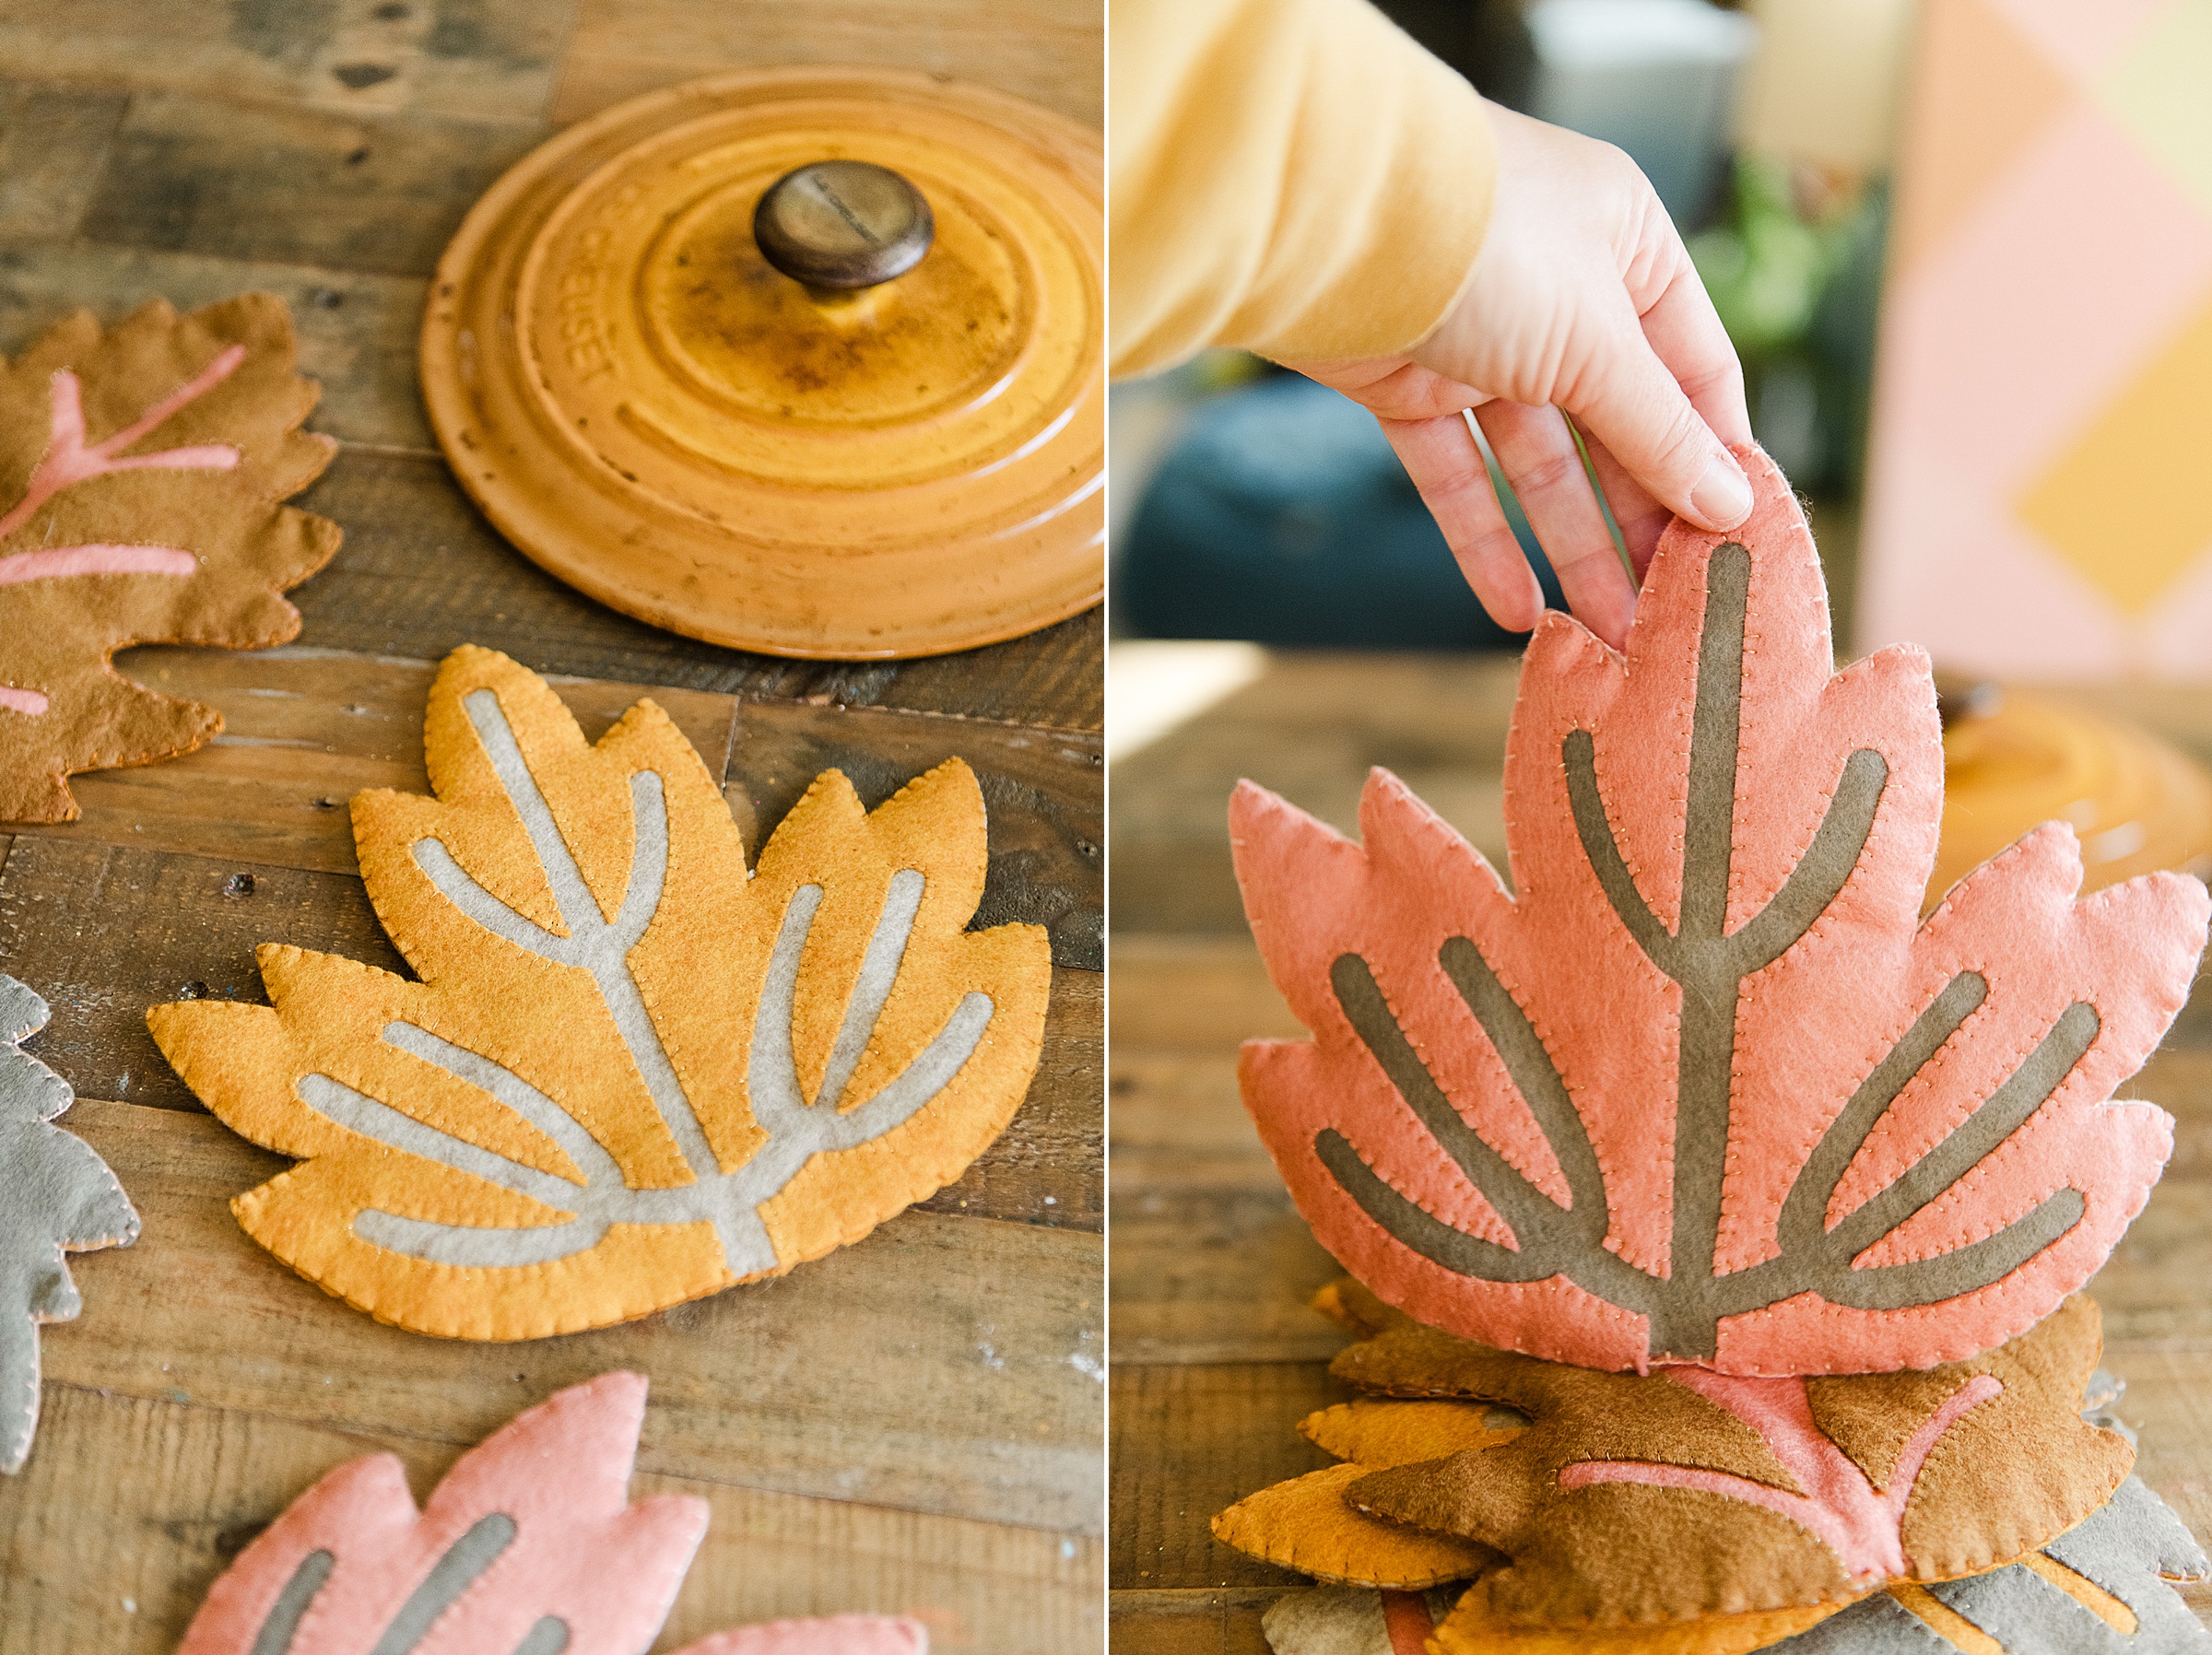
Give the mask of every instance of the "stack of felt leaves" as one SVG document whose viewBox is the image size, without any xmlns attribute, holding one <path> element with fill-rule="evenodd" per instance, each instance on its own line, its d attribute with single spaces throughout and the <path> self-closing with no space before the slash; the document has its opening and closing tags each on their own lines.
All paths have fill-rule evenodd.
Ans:
<svg viewBox="0 0 2212 1655">
<path fill-rule="evenodd" d="M 1653 558 L 1625 657 L 1560 616 L 1539 627 L 1524 666 L 1505 772 L 1512 886 L 1390 775 L 1370 779 L 1357 844 L 1248 783 L 1231 811 L 1247 913 L 1276 982 L 1315 1039 L 1246 1047 L 1242 1092 L 1301 1212 L 1356 1281 L 1325 1292 L 1319 1307 L 1359 1336 L 1332 1370 L 1361 1394 L 1302 1427 L 1338 1464 L 1251 1497 L 1215 1520 L 1225 1543 L 1341 1586 L 1284 1600 L 1266 1623 L 1278 1655 L 1473 1655 L 1473 1651 L 2074 1651 L 2212 1649 L 2169 1581 L 2204 1577 L 2203 1554 L 2132 1472 L 2132 1440 L 2083 1414 L 2110 1403 L 2097 1307 L 2078 1291 L 2141 1209 L 2172 1147 L 2171 1118 L 2112 1094 L 2151 1052 L 2189 992 L 2212 905 L 2197 880 L 2159 874 L 2077 899 L 2082 860 L 2070 829 L 2049 824 L 1972 873 L 1920 921 L 1942 807 L 1942 739 L 1926 658 L 1899 647 L 1834 673 L 1821 573 L 1801 513 L 1778 472 L 1748 452 L 1759 508 L 1732 536 L 1673 528 Z"/>
</svg>

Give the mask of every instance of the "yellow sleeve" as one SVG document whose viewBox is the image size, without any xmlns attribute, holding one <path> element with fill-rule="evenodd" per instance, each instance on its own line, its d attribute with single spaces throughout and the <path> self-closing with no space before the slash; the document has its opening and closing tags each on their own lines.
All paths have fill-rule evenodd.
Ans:
<svg viewBox="0 0 2212 1655">
<path fill-rule="evenodd" d="M 1111 356 L 1116 376 L 1155 372 L 1210 345 L 1237 346 L 1279 360 L 1316 360 L 1394 353 L 1419 341 L 1444 317 L 1471 268 L 1487 224 L 1494 178 L 1490 131 L 1475 90 L 1362 0 L 1113 0 L 1110 11 Z"/>
</svg>

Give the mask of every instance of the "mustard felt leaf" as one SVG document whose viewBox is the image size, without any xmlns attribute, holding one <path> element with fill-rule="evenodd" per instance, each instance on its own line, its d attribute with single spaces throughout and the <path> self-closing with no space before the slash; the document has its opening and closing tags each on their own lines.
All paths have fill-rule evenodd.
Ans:
<svg viewBox="0 0 2212 1655">
<path fill-rule="evenodd" d="M 593 745 L 544 681 L 498 653 L 467 647 L 447 660 L 429 695 L 425 740 L 434 796 L 366 792 L 352 805 L 362 874 L 380 920 L 421 981 L 275 943 L 258 954 L 271 1008 L 199 1001 L 154 1007 L 148 1022 L 164 1053 L 210 1109 L 240 1133 L 301 1163 L 232 1203 L 248 1232 L 304 1275 L 377 1317 L 425 1332 L 479 1339 L 526 1339 L 630 1319 L 821 1256 L 957 1178 L 1018 1108 L 1038 1059 L 1050 973 L 1046 933 L 1027 924 L 969 933 L 986 868 L 983 804 L 968 767 L 949 760 L 869 813 L 837 771 L 820 776 L 771 837 L 748 878 L 738 832 L 707 769 L 664 712 L 642 700 Z"/>
</svg>

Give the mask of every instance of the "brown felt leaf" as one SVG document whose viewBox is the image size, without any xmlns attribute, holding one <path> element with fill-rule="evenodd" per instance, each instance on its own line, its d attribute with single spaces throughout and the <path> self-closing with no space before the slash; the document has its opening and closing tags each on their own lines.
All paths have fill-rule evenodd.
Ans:
<svg viewBox="0 0 2212 1655">
<path fill-rule="evenodd" d="M 1488 1603 L 1515 1624 L 1612 1626 L 1845 1602 L 1891 1579 L 1936 1581 L 1985 1571 L 2037 1550 L 2102 1504 L 2127 1473 L 2134 1453 L 2123 1438 L 2083 1422 L 2077 1412 L 2102 1344 L 2095 1304 L 2077 1295 L 2035 1328 L 1991 1353 L 1929 1371 L 1817 1379 L 1731 1377 L 1683 1367 L 1639 1376 L 1581 1368 L 1494 1350 L 1416 1323 L 1355 1283 L 1326 1290 L 1318 1307 L 1365 1337 L 1335 1358 L 1335 1377 L 1382 1396 L 1479 1399 L 1505 1403 L 1535 1422 L 1508 1441 L 1399 1464 L 1345 1485 L 1345 1503 L 1368 1516 L 1485 1543 L 1512 1560 L 1490 1579 Z M 1360 1453 L 1365 1438 L 1347 1437 L 1334 1410 L 1307 1422 L 1308 1433 L 1332 1451 Z"/>
<path fill-rule="evenodd" d="M 324 567 L 337 548 L 341 532 L 328 520 L 280 504 L 321 475 L 336 449 L 331 439 L 298 430 L 320 396 L 316 383 L 297 374 L 291 318 L 280 299 L 250 293 L 180 318 L 164 300 L 151 301 L 106 334 L 84 311 L 54 325 L 0 374 L 0 821 L 63 821 L 79 814 L 65 780 L 72 773 L 142 763 L 197 749 L 222 728 L 218 710 L 159 694 L 121 677 L 110 663 L 116 649 L 160 641 L 260 649 L 297 636 L 300 616 L 281 594 Z"/>
<path fill-rule="evenodd" d="M 1018 1108 L 1038 1061 L 1051 974 L 1046 933 L 1034 924 L 967 930 L 983 889 L 987 828 L 978 782 L 957 758 L 915 780 L 871 813 L 837 771 L 819 776 L 747 871 L 740 836 L 712 775 L 661 709 L 642 700 L 593 745 L 547 683 L 497 652 L 466 647 L 447 659 L 431 690 L 425 728 L 432 797 L 379 790 L 356 796 L 353 825 L 369 898 L 420 982 L 300 948 L 266 944 L 258 956 L 273 1007 L 201 1001 L 154 1007 L 148 1022 L 163 1051 L 203 1100 L 234 1130 L 301 1163 L 232 1203 L 248 1232 L 305 1276 L 380 1319 L 430 1334 L 491 1340 L 533 1338 L 628 1320 L 824 1255 L 959 1177 Z"/>
</svg>

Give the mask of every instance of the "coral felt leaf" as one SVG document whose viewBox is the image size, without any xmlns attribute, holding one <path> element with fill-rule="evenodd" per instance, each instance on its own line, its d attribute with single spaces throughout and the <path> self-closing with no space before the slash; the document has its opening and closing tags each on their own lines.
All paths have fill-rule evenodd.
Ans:
<svg viewBox="0 0 2212 1655">
<path fill-rule="evenodd" d="M 1672 526 L 1653 559 L 1624 657 L 1557 614 L 1539 626 L 1524 662 L 1504 777 L 1512 886 L 1392 776 L 1370 778 L 1356 844 L 1248 782 L 1231 804 L 1232 841 L 1250 921 L 1274 980 L 1314 1039 L 1246 1045 L 1242 1093 L 1303 1215 L 1347 1269 L 1419 1319 L 1500 1347 L 1609 1369 L 1685 1362 L 1743 1375 L 1868 1372 L 1953 1362 L 2019 1333 L 2086 1282 L 2140 1209 L 2171 1147 L 2170 1118 L 2112 1094 L 2147 1059 L 2187 994 L 2212 907 L 2200 881 L 2161 873 L 2078 898 L 2082 862 L 2069 828 L 2048 825 L 1973 873 L 1920 922 L 1942 805 L 1942 745 L 1925 657 L 1901 647 L 1833 672 L 1822 576 L 1798 506 L 1770 461 L 1746 451 L 1759 504 L 1730 537 Z"/>
<path fill-rule="evenodd" d="M 0 363 L 0 821 L 60 821 L 78 815 L 65 778 L 75 772 L 136 764 L 194 750 L 222 728 L 218 710 L 157 693 L 121 677 L 110 663 L 115 650 L 159 640 L 259 649 L 296 637 L 300 617 L 281 594 L 325 565 L 340 542 L 335 523 L 280 503 L 316 478 L 336 450 L 331 439 L 299 430 L 320 392 L 298 372 L 290 314 L 278 298 L 249 293 L 182 317 L 156 299 L 105 333 L 85 311 L 56 323 L 12 363 Z"/>
<path fill-rule="evenodd" d="M 616 1372 L 555 1394 L 462 1457 L 418 1512 L 399 1461 L 389 1455 L 368 1456 L 334 1469 L 262 1532 L 210 1590 L 177 1655 L 637 1655 L 661 1630 L 708 1523 L 708 1503 L 693 1497 L 660 1496 L 629 1505 L 627 1495 L 648 1387 L 641 1375 Z M 688 1655 L 925 1655 L 926 1639 L 913 1622 L 868 1615 L 742 1629 L 694 1644 Z"/>
<path fill-rule="evenodd" d="M 500 1340 L 539 1337 L 630 1319 L 821 1256 L 958 1178 L 1019 1107 L 1039 1055 L 1051 968 L 1044 932 L 1029 924 L 965 931 L 981 895 L 986 847 L 982 794 L 966 766 L 949 760 L 870 813 L 835 770 L 819 777 L 747 872 L 739 835 L 712 776 L 665 713 L 643 700 L 593 745 L 546 683 L 501 655 L 467 647 L 449 657 L 432 687 L 425 727 L 433 797 L 374 791 L 354 800 L 355 838 L 371 901 L 419 981 L 285 945 L 259 952 L 271 1007 L 192 1002 L 154 1007 L 148 1026 L 182 1078 L 234 1130 L 300 1163 L 233 1203 L 247 1231 L 305 1276 L 382 1320 L 436 1335 Z"/>
<path fill-rule="evenodd" d="M 0 976 L 0 1473 L 14 1473 L 25 1464 L 36 1429 L 40 1402 L 39 1325 L 76 1318 L 82 1302 L 66 1267 L 64 1253 L 129 1245 L 139 1234 L 140 1219 L 112 1171 L 94 1151 L 76 1136 L 53 1123 L 73 1102 L 72 1089 L 53 1069 L 20 1050 L 21 1042 L 46 1024 L 49 1013 L 43 999 L 13 978 Z"/>
<path fill-rule="evenodd" d="M 1331 1371 L 1371 1396 L 1309 1417 L 1301 1429 L 1330 1452 L 1356 1452 L 1359 1474 L 1330 1489 L 1351 1510 L 1396 1527 L 1354 1532 L 1319 1500 L 1288 1508 L 1265 1536 L 1275 1561 L 1302 1555 L 1324 1536 L 1334 1549 L 1327 1579 L 1363 1580 L 1365 1534 L 1415 1530 L 1477 1543 L 1508 1558 L 1487 1577 L 1486 1612 L 1517 1626 L 1600 1628 L 1835 1606 L 1897 1580 L 1934 1582 L 1983 1571 L 2033 1554 L 2103 1503 L 2129 1471 L 2134 1452 L 2123 1436 L 2088 1424 L 2077 1413 L 2102 1346 L 2096 1306 L 2077 1296 L 2027 1334 L 1970 1361 L 1919 1372 L 1821 1378 L 1729 1376 L 1685 1365 L 1641 1377 L 1572 1367 L 1484 1347 L 1415 1322 L 1355 1285 L 1327 1294 L 1330 1309 L 1367 1336 L 1339 1355 Z M 1531 1422 L 1520 1430 L 1475 1424 L 1477 1401 L 1499 1402 Z"/>
</svg>

